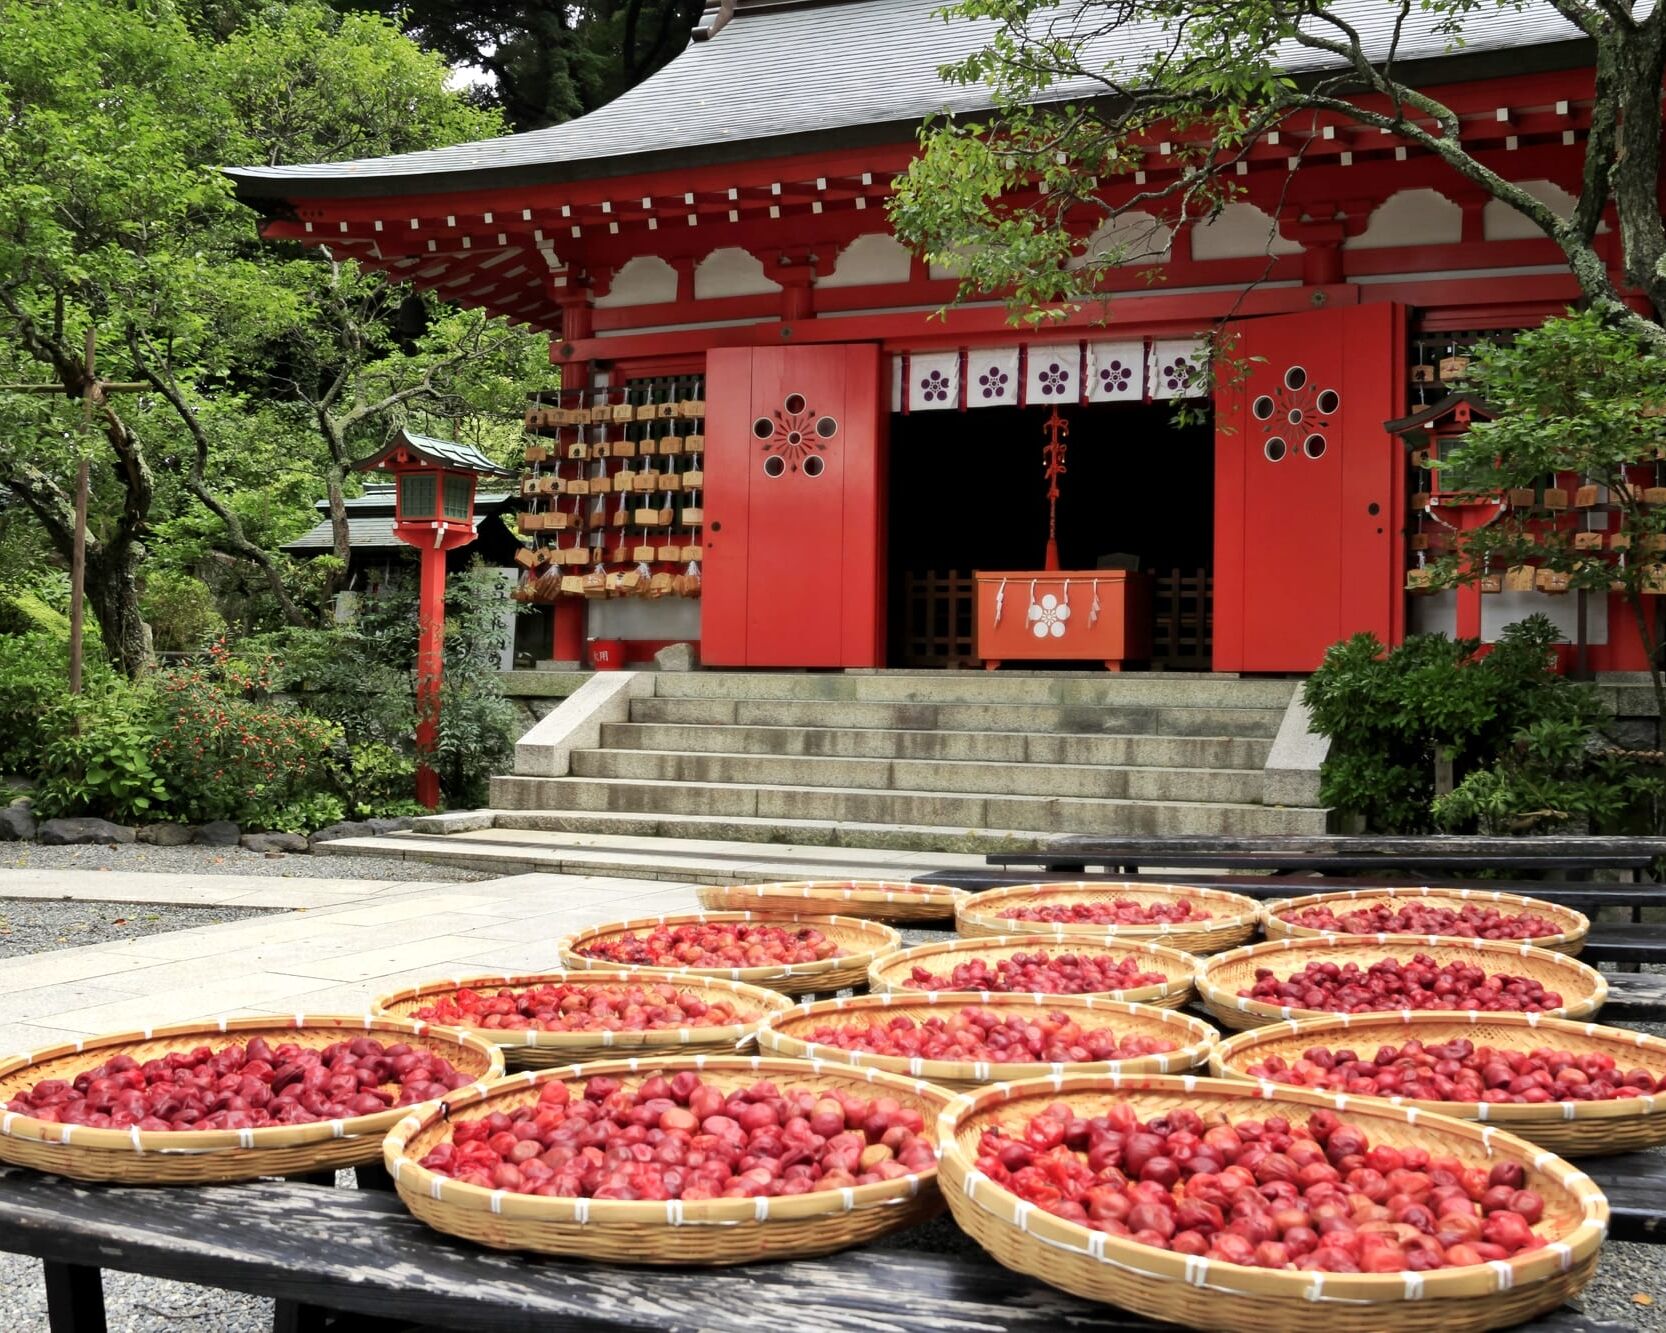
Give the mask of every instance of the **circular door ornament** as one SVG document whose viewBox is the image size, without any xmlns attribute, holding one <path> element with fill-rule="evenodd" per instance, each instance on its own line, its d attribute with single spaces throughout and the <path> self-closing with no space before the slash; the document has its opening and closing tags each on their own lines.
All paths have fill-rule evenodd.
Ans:
<svg viewBox="0 0 1666 1333">
<path fill-rule="evenodd" d="M 814 412 L 803 394 L 794 392 L 786 395 L 781 407 L 768 416 L 760 416 L 753 422 L 753 435 L 761 441 L 765 457 L 763 465 L 766 476 L 779 477 L 788 471 L 803 472 L 811 477 L 820 476 L 825 469 L 825 459 L 820 455 L 838 432 L 839 424 L 834 416 Z M 806 465 L 812 458 L 817 464 L 813 470 Z"/>
<path fill-rule="evenodd" d="M 1306 367 L 1294 363 L 1286 368 L 1270 391 L 1257 394 L 1250 403 L 1250 417 L 1263 428 L 1263 457 L 1272 464 L 1291 459 L 1317 461 L 1326 455 L 1334 419 L 1341 406 L 1340 393 L 1333 388 L 1317 389 Z M 1285 430 L 1301 439 L 1300 448 L 1292 447 L 1285 437 Z"/>
</svg>

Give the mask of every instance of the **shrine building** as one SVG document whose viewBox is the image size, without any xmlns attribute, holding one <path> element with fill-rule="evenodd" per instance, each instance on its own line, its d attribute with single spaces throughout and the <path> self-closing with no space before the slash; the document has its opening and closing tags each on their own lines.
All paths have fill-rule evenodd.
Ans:
<svg viewBox="0 0 1666 1333">
<path fill-rule="evenodd" d="M 1307 672 L 1338 638 L 1366 629 L 1391 643 L 1420 628 L 1483 634 L 1539 610 L 1582 639 L 1592 668 L 1640 668 L 1644 656 L 1621 600 L 1488 577 L 1485 592 L 1427 592 L 1417 574 L 1451 530 L 1423 454 L 1385 424 L 1430 417 L 1471 346 L 1556 316 L 1580 295 L 1557 246 L 1430 154 L 1344 119 L 1304 113 L 1257 141 L 1236 170 L 1242 194 L 1207 225 L 1133 218 L 1141 242 L 1096 302 L 1057 321 L 1019 329 L 998 297 L 957 304 L 954 271 L 915 258 L 889 231 L 886 204 L 930 114 L 987 110 L 985 90 L 941 83 L 938 67 L 981 46 L 988 27 L 934 16 L 942 0 L 722 0 L 671 64 L 609 105 L 564 125 L 490 141 L 362 161 L 231 170 L 240 198 L 264 214 L 267 237 L 320 245 L 444 297 L 550 333 L 551 391 L 528 407 L 528 466 L 519 484 L 524 596 L 553 605 L 552 656 L 579 660 L 586 639 L 625 640 L 627 658 L 688 639 L 710 666 L 858 668 L 1045 661 L 1245 672 Z M 1467 149 L 1556 209 L 1570 210 L 1579 185 L 1593 82 L 1592 48 L 1545 5 L 1470 15 L 1458 49 L 1414 12 L 1398 45 L 1402 76 L 1460 112 Z M 1249 372 L 1175 424 L 1175 397 L 1204 392 L 1193 370 L 1200 338 L 1226 322 Z M 1568 476 L 1528 498 L 1547 522 L 1605 533 L 1616 515 Z M 1174 143 L 1152 139 L 1140 170 L 1101 185 L 1110 199 L 1159 185 L 1177 169 Z M 1366 0 L 1340 0 L 1380 55 L 1394 11 Z M 1324 68 L 1320 53 L 1295 51 L 1288 68 L 1299 78 Z M 1049 506 L 1048 443 L 1066 450 Z M 1619 274 L 1619 237 L 1599 237 Z"/>
</svg>

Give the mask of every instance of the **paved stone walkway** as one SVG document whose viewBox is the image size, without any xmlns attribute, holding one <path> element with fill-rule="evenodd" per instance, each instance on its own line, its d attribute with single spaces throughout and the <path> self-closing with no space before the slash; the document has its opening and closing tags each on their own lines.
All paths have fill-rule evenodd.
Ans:
<svg viewBox="0 0 1666 1333">
<path fill-rule="evenodd" d="M 556 941 L 569 932 L 601 921 L 697 909 L 694 889 L 651 881 L 541 874 L 459 883 L 287 879 L 252 882 L 238 877 L 0 870 L 0 896 L 227 905 L 258 903 L 297 909 L 283 915 L 184 930 L 107 945 L 87 946 L 0 960 L 0 1053 L 33 1049 L 100 1033 L 220 1016 L 283 1012 L 363 1012 L 375 996 L 403 984 L 459 970 L 548 970 L 560 966 Z"/>
</svg>

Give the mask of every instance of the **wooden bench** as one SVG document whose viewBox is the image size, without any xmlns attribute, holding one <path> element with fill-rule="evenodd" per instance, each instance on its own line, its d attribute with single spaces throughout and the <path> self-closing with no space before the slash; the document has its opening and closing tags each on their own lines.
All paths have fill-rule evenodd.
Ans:
<svg viewBox="0 0 1666 1333">
<path fill-rule="evenodd" d="M 943 1333 L 1056 1333 L 1059 1329 L 1158 1333 L 1165 1327 L 1107 1305 L 1093 1304 L 1002 1268 L 944 1221 L 869 1246 L 819 1259 L 712 1270 L 665 1270 L 532 1258 L 477 1247 L 428 1230 L 386 1192 L 279 1181 L 183 1189 L 81 1185 L 12 1168 L 0 1169 L 0 1250 L 32 1256 L 45 1263 L 51 1333 L 105 1333 L 101 1269 L 170 1278 L 275 1298 L 274 1333 L 310 1333 L 330 1327 L 327 1311 L 348 1316 L 335 1327 L 367 1330 L 417 1325 L 475 1330 L 560 1329 L 570 1333 L 745 1328 L 751 1333 Z M 1591 1173 L 1615 1202 L 1613 1237 L 1649 1241 L 1666 1239 L 1659 1224 L 1666 1188 L 1657 1158 L 1640 1154 L 1601 1161 Z M 1541 1333 L 1625 1333 L 1632 1325 L 1593 1319 L 1565 1307 L 1525 1327 Z"/>
</svg>

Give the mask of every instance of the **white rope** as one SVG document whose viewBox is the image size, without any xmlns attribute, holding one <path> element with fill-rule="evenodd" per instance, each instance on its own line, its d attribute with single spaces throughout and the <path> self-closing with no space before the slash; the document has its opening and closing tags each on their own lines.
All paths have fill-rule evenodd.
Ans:
<svg viewBox="0 0 1666 1333">
<path fill-rule="evenodd" d="M 1096 624 L 1101 612 L 1101 605 L 1099 595 L 1099 580 L 1095 579 L 1092 584 L 1093 598 L 1090 610 L 1090 618 L 1089 623 L 1090 627 Z"/>
</svg>

